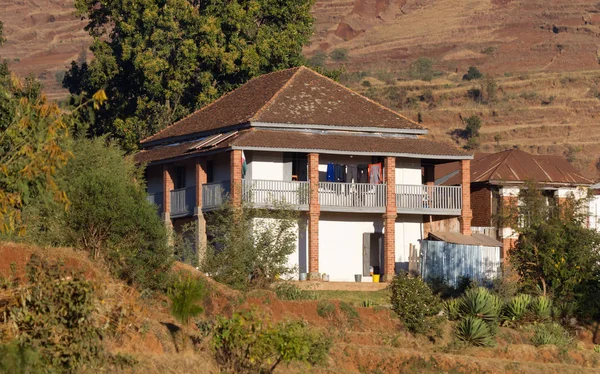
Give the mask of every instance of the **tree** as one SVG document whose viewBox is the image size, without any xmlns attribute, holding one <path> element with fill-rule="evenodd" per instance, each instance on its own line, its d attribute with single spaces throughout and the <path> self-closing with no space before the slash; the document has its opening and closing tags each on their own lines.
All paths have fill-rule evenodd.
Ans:
<svg viewBox="0 0 600 374">
<path fill-rule="evenodd" d="M 410 74 L 411 78 L 415 79 L 419 79 L 425 81 L 431 81 L 436 74 L 436 71 L 434 71 L 433 66 L 435 61 L 432 59 L 424 57 L 419 57 L 416 61 L 411 64 L 410 69 Z"/>
<path fill-rule="evenodd" d="M 600 233 L 585 227 L 586 214 L 582 213 L 587 199 L 576 199 L 572 197 L 558 203 L 548 201 L 537 186 L 530 184 L 527 189 L 523 189 L 519 197 L 520 206 L 505 207 L 505 216 L 518 217 L 509 221 L 511 226 L 518 232 L 519 237 L 514 249 L 509 251 L 511 264 L 517 271 L 524 283 L 540 287 L 543 294 L 550 293 L 559 298 L 571 302 L 584 290 L 580 287 L 591 281 L 596 284 L 600 273 Z"/>
<path fill-rule="evenodd" d="M 111 100 L 98 114 L 89 131 L 90 135 L 108 134 L 118 139 L 126 151 L 135 149 L 139 140 L 152 134 L 194 110 L 207 104 L 253 77 L 269 72 L 303 64 L 302 47 L 307 44 L 312 33 L 313 18 L 310 12 L 312 0 L 237 0 L 233 1 L 215 0 L 144 0 L 129 2 L 102 0 L 77 0 L 75 4 L 79 14 L 89 20 L 86 29 L 94 39 L 91 49 L 95 57 L 90 64 L 74 64 L 65 77 L 64 84 L 72 94 L 86 96 L 100 88 L 105 88 Z"/>
<path fill-rule="evenodd" d="M 472 115 L 466 119 L 465 136 L 466 139 L 468 140 L 472 138 L 480 136 L 479 135 L 479 131 L 482 125 L 482 123 L 481 118 L 476 115 Z"/>
<path fill-rule="evenodd" d="M 239 208 L 226 205 L 218 211 L 212 213 L 207 222 L 207 231 L 211 233 L 205 259 L 202 265 L 204 271 L 210 274 L 216 280 L 237 289 L 245 289 L 263 285 L 274 280 L 278 276 L 288 274 L 294 271 L 288 265 L 288 256 L 294 252 L 296 247 L 298 218 L 297 212 L 290 209 L 283 204 L 274 202 L 274 209 L 256 209 L 252 205 L 246 204 Z"/>
<path fill-rule="evenodd" d="M 469 81 L 472 80 L 480 79 L 483 75 L 479 70 L 477 67 L 471 66 L 470 66 L 467 73 L 465 75 L 464 74 L 462 79 L 465 80 Z"/>
<path fill-rule="evenodd" d="M 106 144 L 106 138 L 74 140 L 72 147 L 74 157 L 57 173 L 57 185 L 69 197 L 70 205 L 67 210 L 52 202 L 40 200 L 39 204 L 29 206 L 24 212 L 26 219 L 31 223 L 30 238 L 41 244 L 70 246 L 88 250 L 93 259 L 102 258 L 115 276 L 131 284 L 150 289 L 165 289 L 165 281 L 173 261 L 172 252 L 168 246 L 167 231 L 157 212 L 156 207 L 147 201 L 142 170 L 114 144 Z"/>
</svg>

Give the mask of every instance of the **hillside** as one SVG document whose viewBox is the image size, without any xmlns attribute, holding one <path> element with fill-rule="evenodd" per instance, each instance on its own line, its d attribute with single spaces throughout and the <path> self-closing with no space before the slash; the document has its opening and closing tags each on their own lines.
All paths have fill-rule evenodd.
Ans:
<svg viewBox="0 0 600 374">
<path fill-rule="evenodd" d="M 452 142 L 451 131 L 464 126 L 461 119 L 474 113 L 484 118 L 480 149 L 486 151 L 517 147 L 533 153 L 566 155 L 588 176 L 599 179 L 600 171 L 596 164 L 600 156 L 600 125 L 595 118 L 600 108 L 600 64 L 600 5 L 582 0 L 384 0 L 318 0 L 312 9 L 316 19 L 314 41 L 304 50 L 308 58 L 318 54 L 327 67 L 345 66 L 347 72 L 344 83 L 417 120 L 419 113 L 435 139 Z M 91 41 L 83 29 L 85 22 L 74 16 L 71 0 L 5 0 L 0 18 L 4 23 L 8 41 L 0 51 L 0 57 L 8 59 L 13 70 L 20 75 L 32 73 L 42 81 L 51 98 L 62 98 L 66 93 L 58 83 L 72 60 L 92 57 L 84 52 Z M 498 86 L 497 100 L 493 103 L 474 103 L 468 96 L 468 90 L 481 86 L 481 82 L 465 82 L 460 79 L 470 66 L 476 66 L 484 73 L 494 77 Z M 419 56 L 433 59 L 437 76 L 431 83 L 412 79 L 407 72 Z M 434 103 L 414 99 L 429 90 L 433 93 Z M 390 86 L 401 93 L 390 98 Z M 344 52 L 334 59 L 335 50 Z M 369 79 L 370 88 L 362 83 Z"/>
<path fill-rule="evenodd" d="M 249 294 L 241 294 L 204 277 L 211 293 L 204 300 L 205 313 L 198 319 L 207 322 L 212 321 L 218 315 L 230 316 L 232 312 L 254 308 L 276 321 L 301 320 L 309 326 L 328 333 L 334 341 L 326 364 L 310 371 L 317 373 L 365 373 L 382 372 L 433 373 L 449 372 L 456 373 L 495 373 L 500 372 L 526 374 L 540 373 L 593 373 L 600 368 L 598 354 L 593 351 L 594 335 L 586 330 L 580 330 L 572 349 L 563 352 L 554 346 L 535 347 L 527 343 L 531 333 L 520 329 L 499 328 L 497 347 L 480 348 L 457 345 L 451 339 L 452 324 L 447 324 L 440 339 L 433 343 L 423 336 L 414 337 L 406 331 L 385 305 L 368 308 L 357 306 L 349 307 L 354 313 L 343 312 L 340 302 L 334 300 L 337 310 L 333 316 L 323 316 L 318 313 L 318 300 L 283 301 L 267 290 L 255 291 Z M 83 271 L 92 282 L 96 296 L 95 319 L 101 323 L 104 336 L 102 343 L 105 350 L 136 363 L 133 367 L 126 365 L 115 372 L 154 373 L 182 373 L 219 372 L 210 347 L 210 336 L 203 335 L 194 327 L 191 334 L 196 337 L 192 345 L 182 349 L 178 322 L 170 315 L 166 296 L 157 293 L 142 295 L 137 290 L 111 278 L 99 264 L 90 262 L 85 252 L 64 248 L 41 248 L 0 242 L 0 277 L 4 280 L 11 276 L 13 267 L 17 277 L 23 277 L 25 265 L 33 253 L 52 261 L 62 261 L 69 268 Z M 301 365 L 282 366 L 275 373 L 304 373 L 308 368 Z M 203 277 L 188 265 L 178 264 L 178 269 Z M 0 306 L 4 308 L 7 294 L 4 289 L 0 294 Z M 319 300 L 326 300 L 324 294 L 319 296 Z M 330 293 L 327 298 L 336 299 Z"/>
</svg>

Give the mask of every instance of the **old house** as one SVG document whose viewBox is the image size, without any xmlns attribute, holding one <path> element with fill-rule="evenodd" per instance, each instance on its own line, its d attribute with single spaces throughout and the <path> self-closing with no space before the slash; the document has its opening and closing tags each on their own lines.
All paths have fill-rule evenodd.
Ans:
<svg viewBox="0 0 600 374">
<path fill-rule="evenodd" d="M 183 223 L 195 221 L 200 229 L 200 245 L 206 242 L 206 218 L 228 198 L 235 204 L 249 203 L 258 207 L 269 206 L 273 199 L 283 200 L 302 212 L 298 225 L 297 249 L 288 262 L 314 278 L 320 273 L 328 273 L 331 280 L 352 281 L 356 273 L 368 276 L 371 266 L 386 279 L 407 265 L 410 246 L 418 244 L 432 215 L 456 220 L 453 230 L 470 235 L 471 215 L 469 192 L 471 156 L 450 145 L 423 139 L 428 129 L 305 67 L 300 67 L 268 74 L 254 79 L 211 104 L 142 141 L 136 160 L 147 164 L 148 198 L 158 205 L 166 224 L 178 229 Z M 459 179 L 455 185 L 434 185 L 434 166 L 458 161 Z"/>
<path fill-rule="evenodd" d="M 518 204 L 518 199 L 521 189 L 526 188 L 529 183 L 533 183 L 542 190 L 543 195 L 547 197 L 549 203 L 553 202 L 560 203 L 561 200 L 571 196 L 578 198 L 586 196 L 592 181 L 585 177 L 570 164 L 563 156 L 533 155 L 518 149 L 512 149 L 501 152 L 489 154 L 485 153 L 475 154 L 474 159 L 471 164 L 471 185 L 470 190 L 471 206 L 473 211 L 472 226 L 473 232 L 484 233 L 503 242 L 503 258 L 517 239 L 516 231 L 512 227 L 502 226 L 498 217 L 502 205 Z M 450 163 L 436 167 L 436 185 L 445 186 L 451 186 L 460 184 L 459 167 L 458 163 Z"/>
</svg>

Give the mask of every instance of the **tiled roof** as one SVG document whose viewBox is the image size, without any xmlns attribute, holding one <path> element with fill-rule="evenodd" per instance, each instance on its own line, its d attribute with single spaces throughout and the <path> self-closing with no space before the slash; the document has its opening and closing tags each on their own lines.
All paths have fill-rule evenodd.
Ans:
<svg viewBox="0 0 600 374">
<path fill-rule="evenodd" d="M 533 155 L 517 149 L 512 149 L 506 151 L 489 154 L 476 154 L 474 159 L 471 163 L 471 183 L 492 182 L 496 184 L 533 181 L 534 182 L 551 184 L 588 185 L 594 183 L 589 179 L 583 176 L 563 157 L 546 155 Z M 460 184 L 460 175 L 456 174 L 442 184 L 451 185 Z M 451 173 L 452 165 L 458 170 L 459 164 L 446 164 L 442 167 L 445 173 Z M 436 170 L 436 179 L 442 176 Z"/>
<path fill-rule="evenodd" d="M 451 145 L 422 139 L 385 136 L 367 136 L 358 134 L 328 133 L 322 133 L 306 131 L 297 131 L 254 129 L 246 129 L 212 148 L 199 150 L 190 150 L 191 146 L 199 141 L 195 140 L 175 145 L 162 146 L 138 152 L 135 156 L 136 162 L 145 163 L 182 157 L 222 149 L 232 148 L 245 149 L 264 149 L 298 151 L 335 152 L 347 152 L 380 155 L 406 155 L 425 156 L 445 158 L 469 158 L 470 156 Z"/>
<path fill-rule="evenodd" d="M 255 78 L 209 105 L 195 112 L 154 135 L 142 141 L 142 144 L 211 131 L 252 122 L 257 123 L 287 124 L 401 129 L 424 130 L 422 126 L 391 110 L 359 94 L 328 78 L 305 67 L 298 67 L 268 74 Z"/>
</svg>

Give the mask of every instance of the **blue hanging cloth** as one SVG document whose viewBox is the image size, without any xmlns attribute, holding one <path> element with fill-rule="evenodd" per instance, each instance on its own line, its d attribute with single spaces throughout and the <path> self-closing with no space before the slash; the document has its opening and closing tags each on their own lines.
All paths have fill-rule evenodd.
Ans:
<svg viewBox="0 0 600 374">
<path fill-rule="evenodd" d="M 327 169 L 326 180 L 330 182 L 334 182 L 335 180 L 334 164 L 332 163 L 328 163 L 327 165 Z"/>
</svg>

